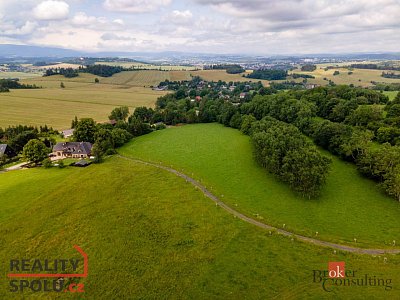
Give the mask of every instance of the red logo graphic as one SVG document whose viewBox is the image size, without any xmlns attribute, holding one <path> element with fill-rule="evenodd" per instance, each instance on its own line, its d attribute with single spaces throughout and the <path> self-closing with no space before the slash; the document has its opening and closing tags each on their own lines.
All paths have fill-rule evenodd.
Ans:
<svg viewBox="0 0 400 300">
<path fill-rule="evenodd" d="M 328 272 L 329 278 L 344 278 L 345 276 L 345 262 L 329 262 L 328 265 Z"/>
</svg>

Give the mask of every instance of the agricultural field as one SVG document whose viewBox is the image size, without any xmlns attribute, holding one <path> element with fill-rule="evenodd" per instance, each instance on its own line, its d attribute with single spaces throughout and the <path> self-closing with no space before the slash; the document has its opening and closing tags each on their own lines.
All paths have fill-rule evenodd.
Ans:
<svg viewBox="0 0 400 300">
<path fill-rule="evenodd" d="M 246 78 L 241 75 L 245 75 L 250 73 L 252 71 L 246 71 L 245 73 L 241 74 L 229 74 L 224 70 L 202 70 L 200 71 L 190 72 L 194 76 L 199 76 L 205 80 L 210 81 L 216 81 L 220 80 L 228 82 L 233 81 L 233 82 L 238 81 L 242 82 L 245 81 L 257 82 L 260 81 L 265 85 L 263 86 L 268 86 L 269 82 L 266 80 L 260 80 L 256 79 Z"/>
<path fill-rule="evenodd" d="M 368 87 L 373 86 L 372 81 L 376 82 L 391 83 L 400 83 L 399 79 L 385 78 L 381 76 L 383 70 L 356 69 L 352 69 L 351 71 L 346 68 L 341 67 L 330 69 L 325 71 L 325 65 L 318 65 L 316 70 L 312 72 L 303 72 L 299 69 L 292 70 L 292 73 L 304 74 L 311 75 L 315 77 L 315 79 L 306 79 L 310 83 L 322 85 L 327 85 L 329 80 L 331 80 L 338 85 L 343 84 L 348 85 L 352 84 L 355 86 Z M 333 75 L 335 71 L 339 71 L 341 73 L 338 75 Z M 300 82 L 304 79 L 300 78 L 294 81 Z M 349 66 L 349 63 L 345 64 Z M 353 74 L 349 74 L 350 71 Z M 327 80 L 324 80 L 325 77 Z"/>
<path fill-rule="evenodd" d="M 200 124 L 178 127 L 153 133 L 136 139 L 119 150 L 122 154 L 148 161 L 159 162 L 177 169 L 199 180 L 229 205 L 249 216 L 271 225 L 304 235 L 313 237 L 317 234 L 320 239 L 360 247 L 392 248 L 392 240 L 400 240 L 400 219 L 398 215 L 398 202 L 388 197 L 371 181 L 360 176 L 353 165 L 342 161 L 326 152 L 324 154 L 332 158 L 333 162 L 327 182 L 318 199 L 310 200 L 300 197 L 255 162 L 249 137 L 242 134 L 237 130 L 224 127 L 218 124 Z"/>
<path fill-rule="evenodd" d="M 127 71 L 116 74 L 109 78 L 105 78 L 102 82 L 109 84 L 125 85 L 130 86 L 137 86 L 144 87 L 157 86 L 161 82 L 170 79 L 169 71 L 145 70 L 139 71 Z"/>
<path fill-rule="evenodd" d="M 89 74 L 82 74 L 78 77 L 69 79 L 61 76 L 42 77 L 33 79 L 22 80 L 21 83 L 35 84 L 43 87 L 42 89 L 28 90 L 13 90 L 8 93 L 0 93 L 0 110 L 2 114 L 0 121 L 0 127 L 19 124 L 34 125 L 41 125 L 46 124 L 60 130 L 65 129 L 70 127 L 71 121 L 76 115 L 79 118 L 86 117 L 90 117 L 100 122 L 108 120 L 108 115 L 114 107 L 127 105 L 133 112 L 134 107 L 145 106 L 149 107 L 154 106 L 156 99 L 166 93 L 152 90 L 148 88 L 106 83 L 106 78 L 100 78 L 100 84 L 93 83 L 96 76 Z M 60 88 L 61 81 L 66 85 L 64 89 Z"/>
<path fill-rule="evenodd" d="M 319 247 L 262 230 L 229 215 L 184 180 L 168 172 L 113 156 L 101 164 L 82 169 L 74 167 L 45 169 L 41 168 L 9 172 L 0 174 L 0 237 L 0 259 L 5 267 L 0 270 L 2 278 L 7 278 L 9 260 L 23 258 L 47 259 L 60 258 L 80 258 L 71 246 L 78 245 L 89 255 L 89 276 L 74 282 L 84 283 L 84 299 L 152 299 L 160 297 L 186 299 L 264 299 L 295 299 L 302 298 L 313 299 L 332 298 L 336 299 L 399 298 L 400 255 L 374 256 L 356 255 Z M 361 278 L 366 274 L 391 280 L 387 287 L 327 287 L 331 292 L 324 291 L 320 283 L 313 283 L 313 270 L 326 270 L 329 261 L 346 261 L 346 270 L 356 270 Z M 11 293 L 8 279 L 0 282 L 0 299 L 21 299 L 21 293 Z M 67 293 L 46 293 L 47 299 L 81 299 L 82 295 Z M 34 299 L 44 297 L 43 293 L 31 293 L 24 291 L 24 297 Z M 172 129 L 161 132 L 168 135 L 178 130 Z M 224 144 L 229 153 L 230 144 Z M 157 141 L 157 135 L 149 135 Z M 200 132 L 191 130 L 192 135 Z"/>
<path fill-rule="evenodd" d="M 21 79 L 34 78 L 43 76 L 41 72 L 10 72 L 6 71 L 8 72 L 0 72 L 0 79 L 18 78 Z"/>
<path fill-rule="evenodd" d="M 31 69 L 36 70 L 44 70 L 48 69 L 63 68 L 68 68 L 77 69 L 82 65 L 77 64 L 63 63 L 57 63 L 57 64 L 41 66 L 31 66 Z"/>
</svg>

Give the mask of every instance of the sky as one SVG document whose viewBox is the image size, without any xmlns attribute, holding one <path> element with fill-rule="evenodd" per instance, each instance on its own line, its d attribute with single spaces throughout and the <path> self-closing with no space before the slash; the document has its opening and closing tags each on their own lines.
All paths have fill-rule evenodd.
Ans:
<svg viewBox="0 0 400 300">
<path fill-rule="evenodd" d="M 179 51 L 201 53 L 241 54 L 265 55 L 290 54 L 376 52 L 400 52 L 400 0 L 242 0 L 79 0 L 0 0 L 0 44 L 19 44 L 43 46 L 51 46 L 88 51 L 125 51 L 129 52 L 144 51 L 152 52 L 167 51 Z"/>
</svg>

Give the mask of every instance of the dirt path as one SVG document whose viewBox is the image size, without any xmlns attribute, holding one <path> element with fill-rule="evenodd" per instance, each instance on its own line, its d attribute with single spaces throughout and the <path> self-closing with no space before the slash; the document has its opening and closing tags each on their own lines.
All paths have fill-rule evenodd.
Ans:
<svg viewBox="0 0 400 300">
<path fill-rule="evenodd" d="M 385 254 L 396 254 L 400 253 L 400 249 L 372 249 L 352 247 L 320 240 L 313 238 L 300 235 L 278 228 L 265 224 L 249 217 L 233 209 L 220 200 L 218 197 L 213 194 L 204 186 L 196 180 L 172 168 L 158 164 L 135 159 L 120 155 L 117 155 L 121 158 L 165 170 L 178 176 L 186 180 L 199 189 L 209 198 L 229 213 L 237 217 L 246 222 L 267 230 L 273 231 L 283 235 L 291 237 L 305 242 L 314 244 L 319 246 L 328 247 L 335 249 L 354 253 L 374 255 Z"/>
<path fill-rule="evenodd" d="M 22 168 L 29 163 L 26 162 L 22 162 L 24 163 L 20 163 L 16 165 L 14 165 L 10 167 L 6 168 L 2 170 L 3 172 L 8 171 L 18 170 Z"/>
</svg>

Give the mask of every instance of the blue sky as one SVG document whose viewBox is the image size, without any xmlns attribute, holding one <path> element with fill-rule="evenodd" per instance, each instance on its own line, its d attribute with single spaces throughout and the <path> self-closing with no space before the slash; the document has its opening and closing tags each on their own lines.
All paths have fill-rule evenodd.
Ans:
<svg viewBox="0 0 400 300">
<path fill-rule="evenodd" d="M 89 51 L 183 51 L 192 52 L 258 54 L 264 55 L 281 54 L 330 53 L 400 51 L 400 0 L 282 0 L 278 1 L 266 0 L 138 0 L 0 0 L 0 43 L 6 43 L 53 46 Z"/>
</svg>

